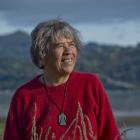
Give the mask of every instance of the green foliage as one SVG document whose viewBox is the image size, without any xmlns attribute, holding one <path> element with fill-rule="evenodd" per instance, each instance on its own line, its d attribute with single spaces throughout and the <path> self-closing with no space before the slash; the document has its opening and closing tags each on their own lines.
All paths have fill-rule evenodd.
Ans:
<svg viewBox="0 0 140 140">
<path fill-rule="evenodd" d="M 140 48 L 138 47 L 126 47 L 126 48 L 118 46 L 100 45 L 93 44 L 93 46 L 90 42 L 90 45 L 88 44 L 84 47 L 83 52 L 80 57 L 78 66 L 76 67 L 81 71 L 88 71 L 90 72 L 99 74 L 104 83 L 107 88 L 119 88 L 123 89 L 128 88 L 138 88 L 140 83 Z"/>
</svg>

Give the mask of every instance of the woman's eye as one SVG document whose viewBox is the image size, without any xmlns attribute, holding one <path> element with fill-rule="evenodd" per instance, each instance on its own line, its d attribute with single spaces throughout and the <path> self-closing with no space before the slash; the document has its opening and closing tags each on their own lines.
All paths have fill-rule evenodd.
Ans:
<svg viewBox="0 0 140 140">
<path fill-rule="evenodd" d="M 75 44 L 74 43 L 70 43 L 69 46 L 71 47 L 75 47 Z"/>
<path fill-rule="evenodd" d="M 57 43 L 56 48 L 60 48 L 64 46 L 63 44 L 58 44 Z"/>
</svg>

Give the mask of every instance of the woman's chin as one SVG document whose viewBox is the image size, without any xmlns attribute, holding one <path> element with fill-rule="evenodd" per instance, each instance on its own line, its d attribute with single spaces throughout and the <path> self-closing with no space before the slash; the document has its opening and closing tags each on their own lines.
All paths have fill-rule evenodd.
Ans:
<svg viewBox="0 0 140 140">
<path fill-rule="evenodd" d="M 74 69 L 72 68 L 66 68 L 68 69 L 63 69 L 63 73 L 67 74 L 71 74 L 71 71 L 72 73 Z"/>
</svg>

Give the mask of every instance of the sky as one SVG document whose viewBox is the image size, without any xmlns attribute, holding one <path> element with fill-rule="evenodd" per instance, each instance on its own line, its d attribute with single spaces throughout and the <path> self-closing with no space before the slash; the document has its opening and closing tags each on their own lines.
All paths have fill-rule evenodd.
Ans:
<svg viewBox="0 0 140 140">
<path fill-rule="evenodd" d="M 135 45 L 140 42 L 140 0 L 9 0 L 0 0 L 0 35 L 7 34 L 13 32 L 17 30 L 22 30 L 30 33 L 35 26 L 42 21 L 59 17 L 68 22 L 78 30 L 81 34 L 83 42 L 88 42 L 90 41 L 102 44 L 107 44 L 130 45 Z"/>
</svg>

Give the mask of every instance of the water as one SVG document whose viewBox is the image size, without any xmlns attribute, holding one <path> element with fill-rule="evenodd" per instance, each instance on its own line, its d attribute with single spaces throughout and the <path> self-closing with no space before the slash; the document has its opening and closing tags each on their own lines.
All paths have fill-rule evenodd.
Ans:
<svg viewBox="0 0 140 140">
<path fill-rule="evenodd" d="M 13 92 L 10 90 L 6 90 L 4 91 L 0 91 L 0 118 L 5 118 L 7 115 L 8 110 L 12 96 L 13 96 Z"/>
<path fill-rule="evenodd" d="M 140 140 L 140 126 L 132 126 L 128 128 L 132 128 L 132 130 L 128 131 L 126 135 L 127 139 L 125 140 Z M 122 129 L 124 128 L 120 128 L 120 132 L 122 132 Z"/>
<path fill-rule="evenodd" d="M 109 97 L 113 108 L 113 110 L 118 111 L 126 111 L 130 112 L 131 111 L 140 110 L 140 101 L 139 103 L 140 97 L 140 92 L 138 89 L 137 91 L 131 90 L 117 90 L 113 91 L 109 90 L 110 91 L 107 91 Z"/>
<path fill-rule="evenodd" d="M 113 110 L 114 113 L 117 119 L 119 116 L 120 120 L 121 118 L 125 118 L 130 124 L 126 126 L 126 129 L 131 129 L 132 127 L 132 130 L 128 131 L 127 134 L 127 140 L 140 140 L 140 101 L 139 103 L 140 97 L 140 91 L 126 90 L 127 91 L 118 90 L 114 91 L 107 91 L 109 97 Z M 120 132 L 123 132 L 121 131 L 125 129 L 124 128 L 120 128 Z M 134 119 L 139 119 L 139 124 L 136 124 L 137 123 L 137 120 Z M 125 120 L 125 119 L 121 119 L 123 120 Z M 132 123 L 136 123 L 134 124 Z"/>
</svg>

